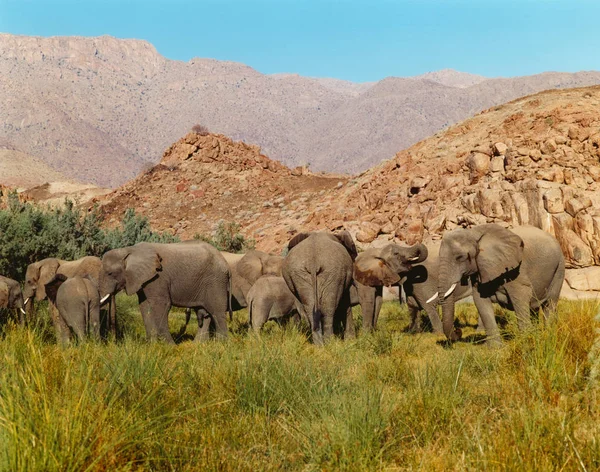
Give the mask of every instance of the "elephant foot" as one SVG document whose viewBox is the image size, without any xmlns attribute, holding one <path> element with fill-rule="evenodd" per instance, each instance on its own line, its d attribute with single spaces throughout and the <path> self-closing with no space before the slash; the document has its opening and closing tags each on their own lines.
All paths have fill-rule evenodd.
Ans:
<svg viewBox="0 0 600 472">
<path fill-rule="evenodd" d="M 503 346 L 503 343 L 501 338 L 499 334 L 494 335 L 490 336 L 486 339 L 486 346 L 490 349 L 495 349 L 499 348 Z"/>
</svg>

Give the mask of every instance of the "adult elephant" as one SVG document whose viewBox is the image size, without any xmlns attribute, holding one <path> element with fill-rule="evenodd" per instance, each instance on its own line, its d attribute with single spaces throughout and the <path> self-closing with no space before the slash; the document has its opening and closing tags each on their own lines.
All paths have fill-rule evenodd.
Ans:
<svg viewBox="0 0 600 472">
<path fill-rule="evenodd" d="M 356 248 L 351 236 L 346 230 L 336 234 L 321 232 L 300 233 L 288 242 L 288 253 L 283 263 L 282 274 L 288 287 L 299 302 L 302 315 L 307 318 L 311 327 L 313 343 L 321 345 L 335 333 L 347 337 L 355 336 L 351 310 L 350 289 L 352 282 L 353 262 L 357 255 Z"/>
<path fill-rule="evenodd" d="M 228 332 L 225 315 L 230 307 L 231 281 L 230 269 L 225 259 L 220 252 L 208 243 L 199 242 L 195 244 L 179 243 L 162 244 L 158 243 L 140 243 L 133 246 L 108 251 L 102 258 L 102 271 L 100 279 L 100 292 L 103 297 L 124 289 L 128 295 L 137 294 L 148 339 L 161 339 L 170 343 L 174 342 L 168 327 L 168 314 L 172 306 L 190 308 L 204 313 L 215 327 L 216 335 L 221 338 L 227 338 Z M 201 340 L 206 331 L 203 327 L 203 317 L 199 317 L 199 330 L 195 340 Z"/>
<path fill-rule="evenodd" d="M 425 302 L 437 292 L 437 250 L 429 251 L 425 245 L 421 244 L 406 247 L 395 244 L 390 244 L 380 248 L 371 248 L 359 254 L 354 264 L 354 278 L 359 294 L 363 316 L 363 325 L 367 330 L 374 329 L 376 326 L 382 302 L 382 290 L 383 286 L 401 285 L 406 293 L 411 319 L 410 331 L 416 332 L 421 330 L 419 312 L 422 308 L 428 313 L 434 331 L 442 333 L 442 325 L 435 306 Z M 468 290 L 464 289 L 463 298 L 468 295 Z"/>
<path fill-rule="evenodd" d="M 445 234 L 441 243 L 438 287 L 439 301 L 442 305 L 443 330 L 449 341 L 460 339 L 461 332 L 454 329 L 454 312 L 457 288 L 471 280 L 473 287 L 473 298 L 490 344 L 497 344 L 501 342 L 492 303 L 497 303 L 504 308 L 515 311 L 520 330 L 525 330 L 531 323 L 530 315 L 532 310 L 543 309 L 546 316 L 554 316 L 565 274 L 565 262 L 560 246 L 555 238 L 541 229 L 531 226 L 523 226 L 508 230 L 496 224 L 486 224 L 467 229 L 458 229 Z"/>
<path fill-rule="evenodd" d="M 28 311 L 32 314 L 34 307 L 34 301 L 42 301 L 48 298 L 45 286 L 57 275 L 63 275 L 69 278 L 78 276 L 87 278 L 99 285 L 102 264 L 101 259 L 94 256 L 86 256 L 74 261 L 67 261 L 56 258 L 47 258 L 28 265 L 26 272 L 23 294 Z M 109 310 L 109 326 L 115 336 L 116 334 L 116 308 L 114 294 L 109 295 L 113 295 L 103 299 L 102 302 L 110 301 Z M 57 333 L 69 328 L 59 316 L 55 305 L 50 300 L 50 314 Z"/>
<path fill-rule="evenodd" d="M 20 285 L 17 281 L 0 275 L 0 309 L 12 309 L 16 311 L 19 320 L 22 325 L 25 323 L 25 317 L 24 302 Z"/>
</svg>

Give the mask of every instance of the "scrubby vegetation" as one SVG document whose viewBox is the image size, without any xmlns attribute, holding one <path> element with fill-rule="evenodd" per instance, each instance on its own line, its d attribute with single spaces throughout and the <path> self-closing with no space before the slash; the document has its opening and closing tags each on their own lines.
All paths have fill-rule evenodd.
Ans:
<svg viewBox="0 0 600 472">
<path fill-rule="evenodd" d="M 507 341 L 503 348 L 493 351 L 477 343 L 476 314 L 472 305 L 461 305 L 458 316 L 467 340 L 448 347 L 434 334 L 410 335 L 402 333 L 408 324 L 407 311 L 395 302 L 383 305 L 379 332 L 346 342 L 335 340 L 323 349 L 310 345 L 302 331 L 269 324 L 261 338 L 247 333 L 246 312 L 238 312 L 230 326 L 230 340 L 203 344 L 184 342 L 176 346 L 144 343 L 144 332 L 135 298 L 119 297 L 119 316 L 126 335 L 122 343 L 88 344 L 62 349 L 55 345 L 43 312 L 36 328 L 7 327 L 0 341 L 0 471 L 139 470 L 507 470 L 533 471 L 556 470 L 597 470 L 600 466 L 600 409 L 598 385 L 589 377 L 597 304 L 589 302 L 561 302 L 556 326 L 541 326 L 526 334 L 512 336 L 515 320 L 508 316 Z M 171 315 L 171 332 L 177 332 L 183 320 L 181 311 Z M 195 333 L 190 323 L 186 339 Z"/>
<path fill-rule="evenodd" d="M 218 249 L 224 251 L 235 253 L 242 253 L 255 248 L 255 240 L 245 238 L 240 232 L 240 224 L 233 222 L 220 221 L 214 233 L 210 236 L 195 234 L 193 239 L 198 239 L 210 243 Z"/>
<path fill-rule="evenodd" d="M 119 228 L 108 230 L 101 228 L 102 218 L 98 209 L 93 209 L 89 212 L 79 208 L 71 200 L 66 200 L 64 206 L 56 207 L 47 207 L 20 201 L 16 193 L 8 195 L 5 207 L 0 208 L 0 274 L 19 280 L 23 279 L 26 268 L 29 263 L 48 257 L 57 257 L 67 260 L 72 260 L 88 255 L 100 256 L 109 249 L 131 245 L 141 241 L 172 242 L 177 239 L 168 234 L 158 234 L 151 229 L 147 218 L 137 215 L 133 209 L 127 210 Z"/>
</svg>

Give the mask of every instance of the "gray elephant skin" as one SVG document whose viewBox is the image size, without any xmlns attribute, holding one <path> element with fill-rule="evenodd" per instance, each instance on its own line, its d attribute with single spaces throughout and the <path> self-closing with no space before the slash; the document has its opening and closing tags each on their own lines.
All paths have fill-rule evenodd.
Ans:
<svg viewBox="0 0 600 472">
<path fill-rule="evenodd" d="M 168 314 L 172 306 L 190 308 L 209 317 L 218 338 L 226 338 L 228 334 L 226 315 L 230 307 L 231 279 L 229 266 L 221 253 L 208 243 L 198 242 L 196 244 L 176 243 L 167 244 L 153 243 L 140 243 L 133 246 L 108 251 L 102 258 L 102 272 L 100 280 L 100 292 L 102 296 L 125 289 L 128 295 L 137 294 L 148 339 L 160 339 L 169 343 L 174 342 L 168 328 Z M 199 328 L 196 340 L 203 340 L 207 333 L 208 323 L 204 323 L 203 316 L 199 316 Z"/>
<path fill-rule="evenodd" d="M 367 305 L 367 311 L 363 306 L 363 324 L 375 328 L 381 306 L 382 288 L 386 282 L 392 285 L 401 285 L 405 293 L 411 321 L 408 331 L 412 333 L 421 332 L 422 328 L 419 312 L 423 309 L 427 314 L 434 332 L 442 334 L 443 330 L 441 321 L 437 310 L 438 300 L 436 296 L 438 287 L 437 273 L 438 269 L 440 243 L 426 246 L 420 244 L 410 247 L 405 247 L 394 244 L 387 245 L 381 248 L 372 248 L 360 253 L 355 262 L 355 281 L 363 280 L 374 285 L 371 290 L 377 289 L 375 305 Z M 471 285 L 457 287 L 456 301 L 471 296 Z"/>
<path fill-rule="evenodd" d="M 100 299 L 98 285 L 89 278 L 77 276 L 68 278 L 63 274 L 58 274 L 44 286 L 49 299 L 54 303 L 61 319 L 68 328 L 56 332 L 57 338 L 63 345 L 71 341 L 71 329 L 75 334 L 81 343 L 89 336 L 97 341 L 100 337 Z"/>
<path fill-rule="evenodd" d="M 22 295 L 22 291 L 19 283 L 11 278 L 0 276 L 0 309 L 14 310 L 22 326 L 25 322 L 24 300 Z"/>
<path fill-rule="evenodd" d="M 462 333 L 454 328 L 454 312 L 456 297 L 456 288 L 470 279 L 473 286 L 473 297 L 490 344 L 501 343 L 492 303 L 497 303 L 504 308 L 515 311 L 520 330 L 524 330 L 531 325 L 531 312 L 543 309 L 545 316 L 553 318 L 565 275 L 565 262 L 560 246 L 554 237 L 541 229 L 531 226 L 522 226 L 510 230 L 495 224 L 486 224 L 467 229 L 459 229 L 445 234 L 440 248 L 439 277 L 438 284 L 439 300 L 442 305 L 443 330 L 447 338 L 452 341 L 459 339 Z"/>
<path fill-rule="evenodd" d="M 355 245 L 350 234 L 346 230 L 335 234 L 323 232 L 301 233 L 292 238 L 288 244 L 288 253 L 283 263 L 282 274 L 288 287 L 298 301 L 302 316 L 308 320 L 312 333 L 312 341 L 318 346 L 331 338 L 334 333 L 345 337 L 353 337 L 355 334 L 351 308 L 350 289 L 352 282 L 353 262 L 357 254 Z"/>
<path fill-rule="evenodd" d="M 268 275 L 259 278 L 254 284 L 248 293 L 248 307 L 250 323 L 255 332 L 259 332 L 264 325 L 269 320 L 275 320 L 285 322 L 294 316 L 299 322 L 299 316 L 296 307 L 296 299 L 288 287 L 283 277 L 279 276 Z"/>
<path fill-rule="evenodd" d="M 265 275 L 281 276 L 281 270 L 284 258 L 280 256 L 270 254 L 256 250 L 251 250 L 244 254 L 235 254 L 221 251 L 230 268 L 232 276 L 232 310 L 235 311 L 248 307 L 247 294 L 255 282 L 261 277 Z"/>
<path fill-rule="evenodd" d="M 67 261 L 56 258 L 47 258 L 28 265 L 25 278 L 23 293 L 28 312 L 33 314 L 34 308 L 34 301 L 41 301 L 47 299 L 45 285 L 51 281 L 56 275 L 63 275 L 68 278 L 77 276 L 88 278 L 98 285 L 102 268 L 101 258 L 93 256 L 86 256 L 74 261 Z M 109 301 L 108 318 L 108 326 L 115 336 L 117 331 L 116 308 L 114 293 L 103 301 Z M 52 320 L 58 333 L 69 328 L 59 316 L 55 304 L 50 300 L 49 309 Z"/>
</svg>

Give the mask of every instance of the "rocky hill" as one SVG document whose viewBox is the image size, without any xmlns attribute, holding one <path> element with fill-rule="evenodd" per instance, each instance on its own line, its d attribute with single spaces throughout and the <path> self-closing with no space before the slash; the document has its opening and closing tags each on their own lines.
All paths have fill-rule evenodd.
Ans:
<svg viewBox="0 0 600 472">
<path fill-rule="evenodd" d="M 545 89 L 600 84 L 600 73 L 592 72 L 573 74 L 550 73 L 511 79 L 488 79 L 452 71 L 442 71 L 411 78 L 387 78 L 375 84 L 354 84 L 333 79 L 314 79 L 291 74 L 267 76 L 243 64 L 196 58 L 186 63 L 163 58 L 148 42 L 107 37 L 92 38 L 72 37 L 38 38 L 0 34 L 0 141 L 42 160 L 54 169 L 70 178 L 105 186 L 116 186 L 134 177 L 148 162 L 156 164 L 165 148 L 199 122 L 215 132 L 260 145 L 265 153 L 291 167 L 309 163 L 312 169 L 352 173 L 361 171 L 437 131 L 493 105 Z"/>
<path fill-rule="evenodd" d="M 103 208 L 117 220 L 126 207 L 133 206 L 146 215 L 161 229 L 169 229 L 185 238 L 211 231 L 219 219 L 239 222 L 245 235 L 256 239 L 258 248 L 279 251 L 292 234 L 301 229 L 345 228 L 355 235 L 360 246 L 383 245 L 392 240 L 409 244 L 440 238 L 446 230 L 494 221 L 508 227 L 530 223 L 555 235 L 563 248 L 569 268 L 586 269 L 568 272 L 569 287 L 578 290 L 600 290 L 600 275 L 595 265 L 600 265 L 600 86 L 568 90 L 547 91 L 492 108 L 398 153 L 392 158 L 354 178 L 310 174 L 300 168 L 292 170 L 262 155 L 259 147 L 234 142 L 221 135 L 201 136 L 192 132 L 168 149 L 159 165 L 108 196 Z"/>
<path fill-rule="evenodd" d="M 109 224 L 119 221 L 126 209 L 132 207 L 139 213 L 148 217 L 156 229 L 169 231 L 187 240 L 197 234 L 209 235 L 221 220 L 238 222 L 243 229 L 244 233 L 258 242 L 259 247 L 271 251 L 279 251 L 292 235 L 311 221 L 314 209 L 323 208 L 334 197 L 332 191 L 343 187 L 348 181 L 347 176 L 315 175 L 300 166 L 292 170 L 262 154 L 259 146 L 234 141 L 223 135 L 190 132 L 165 151 L 160 163 L 106 196 L 99 199 L 102 211 L 111 218 Z"/>
</svg>

